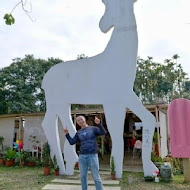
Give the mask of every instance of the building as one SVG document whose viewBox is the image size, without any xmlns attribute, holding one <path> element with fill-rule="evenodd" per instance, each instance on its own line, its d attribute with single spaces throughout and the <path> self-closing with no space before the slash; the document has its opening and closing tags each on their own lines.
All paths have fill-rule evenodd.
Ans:
<svg viewBox="0 0 190 190">
<path fill-rule="evenodd" d="M 23 140 L 24 145 L 24 149 L 31 151 L 38 146 L 41 148 L 42 144 L 47 141 L 42 128 L 41 124 L 43 120 L 45 113 L 32 113 L 28 114 L 12 114 L 0 115 L 0 136 L 4 136 L 4 143 L 3 141 L 4 146 L 12 147 L 14 142 L 18 139 L 19 140 Z M 158 151 L 160 156 L 164 157 L 168 155 L 169 149 L 169 134 L 167 122 L 167 112 L 168 104 L 153 104 L 144 106 L 155 116 L 157 123 L 156 129 L 157 133 Z M 127 109 L 126 112 L 126 117 L 124 123 L 124 144 L 126 149 L 127 138 L 131 138 L 132 134 L 133 126 L 137 127 L 136 128 L 137 133 L 141 138 L 142 134 L 142 128 L 143 126 L 140 119 L 133 113 Z M 96 114 L 100 118 L 103 125 L 107 128 L 106 124 L 106 120 L 104 115 L 104 111 L 101 107 L 97 109 L 83 109 L 79 110 L 79 109 L 72 110 L 72 116 L 74 124 L 78 127 L 76 124 L 76 115 L 84 115 L 86 118 L 89 125 L 94 125 L 93 121 Z M 64 138 L 63 127 L 61 127 L 61 123 L 59 120 L 59 131 L 61 144 L 63 144 Z M 103 145 L 103 138 L 102 143 Z"/>
</svg>

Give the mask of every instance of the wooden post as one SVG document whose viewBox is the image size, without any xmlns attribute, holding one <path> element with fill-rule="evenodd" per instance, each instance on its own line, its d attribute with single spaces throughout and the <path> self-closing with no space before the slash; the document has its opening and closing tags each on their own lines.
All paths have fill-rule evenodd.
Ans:
<svg viewBox="0 0 190 190">
<path fill-rule="evenodd" d="M 19 122 L 18 135 L 16 140 L 20 140 L 21 136 L 21 132 L 22 122 L 22 117 L 20 116 L 19 118 Z"/>
<path fill-rule="evenodd" d="M 76 113 L 74 113 L 74 124 L 76 128 Z"/>
<path fill-rule="evenodd" d="M 104 152 L 104 138 L 105 137 L 101 136 L 101 152 L 103 158 Z M 103 124 L 103 122 L 102 113 L 100 113 L 100 120 L 102 126 Z"/>
<path fill-rule="evenodd" d="M 43 155 L 43 146 L 41 141 L 41 148 L 40 146 L 41 150 L 41 156 L 40 154 L 41 161 L 42 163 L 43 159 L 42 157 Z"/>
<path fill-rule="evenodd" d="M 183 165 L 184 179 L 185 182 L 190 182 L 190 159 L 188 158 L 183 158 Z"/>
</svg>

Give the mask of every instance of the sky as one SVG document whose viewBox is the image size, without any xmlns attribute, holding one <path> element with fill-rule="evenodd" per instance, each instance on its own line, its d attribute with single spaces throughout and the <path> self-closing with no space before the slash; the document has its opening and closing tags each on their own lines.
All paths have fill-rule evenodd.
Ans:
<svg viewBox="0 0 190 190">
<path fill-rule="evenodd" d="M 12 13 L 16 20 L 15 24 L 10 26 L 6 25 L 3 19 L 0 20 L 0 68 L 8 66 L 12 63 L 12 59 L 18 57 L 23 58 L 27 54 L 33 54 L 35 58 L 47 59 L 49 57 L 59 58 L 65 61 L 76 59 L 78 54 L 84 54 L 90 57 L 101 53 L 105 48 L 110 38 L 112 31 L 105 34 L 100 31 L 99 26 L 99 21 L 103 14 L 105 8 L 101 0 L 31 0 L 32 6 L 32 12 L 29 14 L 33 21 L 32 22 L 19 5 Z M 151 56 L 155 62 L 163 63 L 165 59 L 170 59 L 174 54 L 178 54 L 181 58 L 177 61 L 181 63 L 184 70 L 190 78 L 190 10 L 190 0 L 138 0 L 134 5 L 137 24 L 139 44 L 138 51 L 138 55 L 144 59 L 148 56 Z M 5 13 L 9 13 L 12 9 L 20 0 L 0 0 L 0 18 L 2 18 Z M 25 9 L 30 10 L 30 1 L 27 1 Z"/>
</svg>

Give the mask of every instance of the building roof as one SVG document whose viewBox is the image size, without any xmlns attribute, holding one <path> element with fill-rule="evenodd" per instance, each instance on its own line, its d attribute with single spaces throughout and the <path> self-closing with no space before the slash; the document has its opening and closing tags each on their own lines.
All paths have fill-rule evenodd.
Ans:
<svg viewBox="0 0 190 190">
<path fill-rule="evenodd" d="M 77 109 L 71 110 L 71 114 L 77 114 L 75 115 L 84 114 L 90 115 L 97 114 L 104 113 L 104 112 L 103 108 L 95 108 L 91 109 Z M 11 114 L 4 114 L 0 115 L 0 118 L 20 117 L 25 116 L 44 116 L 45 114 L 45 112 L 37 112 L 35 113 L 27 113 Z M 168 104 L 164 104 L 160 103 L 161 104 L 150 104 L 144 105 L 149 111 L 154 112 L 156 108 L 163 110 L 167 110 L 168 106 Z M 128 109 L 127 108 L 127 113 L 131 113 L 132 112 Z"/>
</svg>

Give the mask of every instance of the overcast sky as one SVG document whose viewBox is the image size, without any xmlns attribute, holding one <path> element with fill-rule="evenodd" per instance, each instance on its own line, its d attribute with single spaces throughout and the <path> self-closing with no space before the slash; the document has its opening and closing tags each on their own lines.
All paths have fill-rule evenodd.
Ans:
<svg viewBox="0 0 190 190">
<path fill-rule="evenodd" d="M 19 57 L 23 58 L 25 54 L 33 54 L 37 58 L 47 59 L 49 57 L 60 58 L 65 61 L 69 60 L 76 59 L 77 55 L 83 53 L 90 57 L 102 52 L 110 38 L 111 32 L 105 34 L 101 33 L 98 25 L 100 19 L 104 12 L 104 6 L 100 0 L 31 0 L 32 4 L 32 9 L 31 18 L 36 22 L 32 22 L 22 10 L 21 6 L 17 7 L 13 13 L 16 19 L 16 23 L 11 26 L 4 25 L 4 20 L 0 19 L 0 68 L 11 65 L 12 59 Z M 190 0 L 139 0 L 135 5 L 135 11 L 138 29 L 139 43 L 138 55 L 143 58 L 151 56 L 158 62 L 163 62 L 167 58 L 171 58 L 175 53 L 180 56 L 179 62 L 190 77 L 190 65 L 189 67 L 190 58 Z M 1 0 L 0 5 L 0 18 L 2 18 L 4 14 L 9 12 L 19 0 Z M 30 9 L 29 2 L 26 7 Z"/>
</svg>

